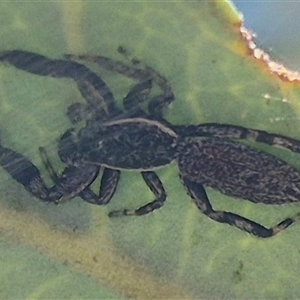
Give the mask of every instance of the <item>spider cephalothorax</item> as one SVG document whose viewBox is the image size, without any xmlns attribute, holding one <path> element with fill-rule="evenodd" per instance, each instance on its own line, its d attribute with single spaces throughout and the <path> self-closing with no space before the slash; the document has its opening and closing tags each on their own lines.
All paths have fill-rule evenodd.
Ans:
<svg viewBox="0 0 300 300">
<path fill-rule="evenodd" d="M 285 162 L 271 155 L 228 139 L 246 139 L 272 145 L 284 147 L 294 152 L 300 152 L 300 141 L 280 135 L 233 125 L 209 123 L 197 125 L 172 125 L 163 118 L 163 108 L 167 107 L 175 98 L 168 81 L 160 74 L 148 66 L 140 67 L 138 61 L 134 60 L 135 67 L 100 56 L 82 56 L 67 55 L 67 59 L 55 60 L 33 53 L 17 50 L 3 52 L 0 56 L 0 61 L 7 62 L 22 70 L 39 75 L 60 78 L 69 78 L 75 81 L 87 104 L 73 103 L 68 110 L 68 115 L 73 124 L 84 119 L 86 125 L 77 131 L 71 129 L 62 135 L 58 147 L 59 157 L 67 166 L 60 176 L 55 172 L 44 149 L 40 148 L 43 161 L 55 184 L 50 189 L 46 186 L 38 169 L 23 155 L 0 145 L 0 164 L 11 176 L 19 182 L 33 195 L 44 201 L 57 203 L 64 199 L 69 199 L 79 196 L 85 201 L 99 205 L 108 203 L 116 191 L 121 171 L 134 171 L 141 172 L 143 179 L 155 196 L 155 200 L 135 210 L 123 210 L 111 212 L 109 216 L 132 215 L 144 215 L 162 206 L 166 198 L 166 192 L 155 170 L 166 166 L 174 161 L 178 163 L 181 179 L 189 194 L 201 211 L 215 221 L 229 224 L 261 237 L 269 237 L 286 228 L 299 218 L 298 214 L 292 218 L 288 218 L 272 228 L 268 229 L 259 224 L 231 212 L 216 211 L 212 208 L 203 186 L 212 187 L 227 195 L 258 203 L 273 204 L 281 204 L 300 201 L 300 173 Z M 123 100 L 124 112 L 116 106 L 113 94 L 104 81 L 87 67 L 72 59 L 92 61 L 109 70 L 117 72 L 139 81 Z M 161 88 L 161 96 L 150 99 L 147 113 L 139 107 L 148 97 L 154 82 Z M 101 167 L 103 170 L 99 194 L 95 194 L 90 186 L 98 176 Z"/>
</svg>

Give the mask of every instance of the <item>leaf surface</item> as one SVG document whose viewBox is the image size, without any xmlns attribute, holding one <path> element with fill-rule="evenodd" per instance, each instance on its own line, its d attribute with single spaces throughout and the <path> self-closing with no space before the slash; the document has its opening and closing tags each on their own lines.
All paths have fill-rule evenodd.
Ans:
<svg viewBox="0 0 300 300">
<path fill-rule="evenodd" d="M 152 200 L 153 196 L 138 173 L 124 172 L 118 189 L 111 203 L 104 207 L 93 206 L 76 199 L 58 206 L 44 204 L 33 198 L 5 172 L 1 170 L 0 205 L 0 228 L 2 235 L 0 246 L 1 267 L 0 278 L 1 283 L 0 298 L 13 299 L 18 298 L 105 299 L 122 297 L 144 299 L 251 299 L 255 298 L 278 299 L 299 297 L 299 254 L 300 244 L 298 237 L 300 225 L 296 224 L 276 237 L 267 240 L 259 239 L 226 225 L 215 223 L 200 213 L 187 195 L 178 177 L 178 170 L 175 164 L 158 171 L 169 197 L 163 208 L 145 217 L 110 219 L 106 216 L 109 211 L 124 208 L 136 208 Z M 166 111 L 165 117 L 174 124 L 196 124 L 208 122 L 227 123 L 265 130 L 299 138 L 300 91 L 298 83 L 287 82 L 270 73 L 266 66 L 251 56 L 248 48 L 239 31 L 240 19 L 228 1 L 167 2 L 146 1 L 132 2 L 35 2 L 4 2 L 0 4 L 0 23 L 1 50 L 19 49 L 37 52 L 52 57 L 60 58 L 64 53 L 97 54 L 122 60 L 116 49 L 122 44 L 138 58 L 169 78 L 177 99 Z M 0 123 L 2 144 L 26 155 L 40 168 L 49 185 L 51 181 L 46 175 L 37 152 L 39 146 L 46 147 L 57 170 L 64 169 L 57 155 L 57 140 L 71 125 L 66 116 L 67 106 L 74 102 L 83 101 L 73 81 L 35 76 L 6 65 L 0 65 Z M 226 197 L 215 191 L 206 189 L 215 208 L 237 213 L 270 227 L 299 210 L 299 204 L 281 207 L 260 205 Z M 110 86 L 119 104 L 134 82 L 121 76 L 90 65 Z M 299 155 L 261 145 L 256 147 L 266 150 L 300 168 Z"/>
</svg>

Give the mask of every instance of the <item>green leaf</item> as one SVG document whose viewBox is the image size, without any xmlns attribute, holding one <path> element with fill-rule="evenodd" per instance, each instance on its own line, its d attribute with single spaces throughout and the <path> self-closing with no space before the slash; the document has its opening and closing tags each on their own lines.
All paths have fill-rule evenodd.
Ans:
<svg viewBox="0 0 300 300">
<path fill-rule="evenodd" d="M 1 264 L 0 283 L 1 281 L 0 296 L 1 299 L 100 299 L 122 299 L 120 295 L 110 292 L 107 288 L 85 275 L 74 271 L 72 266 L 67 263 L 59 263 L 42 255 L 36 251 L 24 246 L 14 244 L 1 237 L 0 242 L 0 254 Z"/>
<path fill-rule="evenodd" d="M 151 299 L 240 299 L 261 298 L 270 299 L 299 298 L 299 255 L 300 243 L 297 237 L 300 230 L 300 225 L 296 224 L 277 236 L 266 240 L 256 238 L 234 228 L 214 222 L 201 214 L 187 195 L 178 177 L 178 169 L 175 163 L 157 172 L 168 194 L 167 203 L 159 210 L 145 217 L 108 219 L 107 212 L 123 208 L 136 208 L 152 200 L 153 196 L 138 173 L 124 172 L 118 189 L 111 203 L 104 207 L 90 205 L 78 199 L 57 206 L 44 204 L 32 197 L 4 171 L 0 171 L 0 228 L 3 239 L 0 244 L 1 285 L 0 298 L 116 298 L 124 294 L 126 298 Z M 1 50 L 21 49 L 59 58 L 66 53 L 103 55 L 115 59 L 123 59 L 117 52 L 118 45 L 123 45 L 138 58 L 169 78 L 177 99 L 164 116 L 174 124 L 196 124 L 208 122 L 227 123 L 255 128 L 299 138 L 299 84 L 287 82 L 270 73 L 266 66 L 252 57 L 239 31 L 240 19 L 228 1 L 166 2 L 149 1 L 137 2 L 50 2 L 1 2 L 0 7 L 0 23 Z M 83 100 L 73 81 L 35 76 L 3 64 L 0 68 L 0 113 L 1 143 L 26 155 L 40 168 L 50 186 L 51 182 L 46 175 L 37 151 L 39 146 L 46 146 L 54 165 L 60 170 L 64 169 L 57 155 L 57 140 L 71 125 L 65 113 L 69 104 Z M 234 212 L 270 227 L 299 210 L 298 205 L 279 207 L 251 203 L 227 197 L 210 189 L 206 189 L 215 209 Z M 119 104 L 134 82 L 121 76 L 90 65 L 110 86 Z M 261 145 L 256 146 L 286 160 L 300 169 L 298 154 Z"/>
</svg>

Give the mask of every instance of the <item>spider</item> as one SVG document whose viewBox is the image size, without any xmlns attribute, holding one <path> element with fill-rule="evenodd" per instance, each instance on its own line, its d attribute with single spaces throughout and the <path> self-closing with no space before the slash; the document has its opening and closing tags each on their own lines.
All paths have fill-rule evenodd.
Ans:
<svg viewBox="0 0 300 300">
<path fill-rule="evenodd" d="M 231 212 L 213 210 L 204 187 L 208 186 L 230 196 L 251 201 L 255 203 L 274 204 L 284 204 L 300 201 L 300 172 L 277 157 L 236 142 L 243 139 L 286 148 L 294 152 L 300 152 L 300 141 L 285 136 L 228 124 L 209 123 L 197 125 L 172 125 L 162 117 L 162 110 L 174 100 L 174 95 L 168 81 L 156 71 L 148 67 L 137 69 L 101 56 L 79 56 L 69 55 L 67 60 L 53 60 L 38 54 L 17 50 L 3 52 L 0 56 L 0 61 L 7 62 L 18 68 L 38 75 L 69 78 L 75 81 L 82 95 L 87 101 L 87 105 L 72 104 L 69 108 L 69 117 L 73 123 L 86 118 L 86 125 L 78 131 L 71 129 L 61 136 L 58 147 L 59 158 L 67 165 L 61 176 L 56 174 L 44 149 L 40 148 L 44 163 L 54 182 L 53 187 L 49 188 L 45 184 L 37 167 L 23 155 L 11 149 L 0 145 L 0 165 L 30 193 L 43 201 L 56 203 L 79 196 L 87 202 L 98 205 L 107 204 L 112 198 L 116 190 L 120 176 L 120 171 L 134 171 L 141 172 L 143 179 L 155 196 L 155 200 L 135 210 L 124 209 L 110 212 L 109 217 L 128 215 L 144 215 L 163 206 L 167 196 L 162 183 L 154 171 L 175 161 L 178 165 L 180 178 L 187 191 L 201 212 L 213 220 L 234 226 L 259 237 L 270 237 L 285 229 L 300 218 L 300 213 L 284 220 L 272 228 L 267 228 L 251 220 Z M 93 61 L 108 69 L 139 80 L 123 100 L 124 112 L 117 108 L 111 91 L 102 79 L 83 65 L 70 59 L 77 59 Z M 148 97 L 152 87 L 152 82 L 158 83 L 163 94 L 150 100 L 148 114 L 138 106 Z M 99 195 L 95 194 L 89 187 L 98 176 L 100 167 L 104 168 Z"/>
</svg>

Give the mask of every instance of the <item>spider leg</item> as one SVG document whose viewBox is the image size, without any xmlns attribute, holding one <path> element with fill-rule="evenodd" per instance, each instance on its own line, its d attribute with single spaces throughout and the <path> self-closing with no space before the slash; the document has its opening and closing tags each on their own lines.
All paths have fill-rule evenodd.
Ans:
<svg viewBox="0 0 300 300">
<path fill-rule="evenodd" d="M 142 68 L 138 68 L 129 66 L 120 61 L 116 61 L 112 59 L 103 56 L 95 55 L 89 55 L 87 54 L 79 55 L 68 54 L 63 56 L 67 59 L 74 60 L 79 60 L 97 64 L 98 65 L 103 68 L 109 71 L 115 72 L 138 81 L 143 82 L 141 81 L 146 81 L 152 78 L 153 78 L 153 74 L 150 68 L 148 69 L 144 67 Z"/>
<path fill-rule="evenodd" d="M 100 205 L 104 205 L 108 203 L 114 195 L 120 176 L 120 171 L 104 168 L 100 188 L 99 195 L 96 195 L 88 186 L 77 195 L 85 201 L 94 204 Z M 44 148 L 40 147 L 39 149 L 42 159 L 44 165 L 50 176 L 55 183 L 59 185 L 60 179 L 53 167 L 50 161 L 46 151 Z"/>
<path fill-rule="evenodd" d="M 139 108 L 139 104 L 145 100 L 150 93 L 152 86 L 152 73 L 150 74 L 148 70 L 131 67 L 127 65 L 120 61 L 116 61 L 106 57 L 101 56 L 83 55 L 73 55 L 69 54 L 64 57 L 73 60 L 79 60 L 94 63 L 107 70 L 121 74 L 125 76 L 139 81 L 127 95 L 124 99 L 123 102 L 125 110 L 136 113 L 137 110 L 140 114 L 142 112 Z"/>
<path fill-rule="evenodd" d="M 139 60 L 130 57 L 130 54 L 123 47 L 119 47 L 118 51 L 126 57 L 134 66 L 134 67 L 129 66 L 120 61 L 115 61 L 106 57 L 101 56 L 85 55 L 65 55 L 66 58 L 71 59 L 77 59 L 97 64 L 102 67 L 110 71 L 118 73 L 138 81 L 141 82 L 134 87 L 130 96 L 130 100 L 128 99 L 123 103 L 126 105 L 125 109 L 129 110 L 130 105 L 132 104 L 132 107 L 136 107 L 138 103 L 144 101 L 145 97 L 133 101 L 132 96 L 138 89 L 140 92 L 141 86 L 145 85 L 145 86 L 149 85 L 149 81 L 152 81 L 158 85 L 162 92 L 162 94 L 150 100 L 148 107 L 150 114 L 161 117 L 163 109 L 171 104 L 175 100 L 175 96 L 169 83 L 166 78 L 150 67 L 142 64 Z M 150 94 L 150 90 L 146 93 Z M 137 65 L 141 65 L 139 68 Z"/>
<path fill-rule="evenodd" d="M 0 52 L 0 61 L 9 63 L 17 68 L 28 72 L 34 74 L 42 76 L 50 76 L 56 78 L 68 78 L 72 79 L 76 82 L 80 92 L 90 106 L 98 111 L 100 107 L 104 107 L 106 113 L 112 114 L 117 111 L 114 98 L 112 93 L 104 81 L 87 67 L 74 61 L 68 60 L 59 60 L 51 59 L 39 54 L 20 50 L 13 50 L 9 51 Z"/>
<path fill-rule="evenodd" d="M 0 146 L 0 165 L 16 180 L 23 185 L 26 190 L 36 197 L 42 200 L 48 202 L 52 202 L 56 200 L 49 197 L 50 191 L 41 177 L 40 173 L 36 166 L 31 163 L 26 157 L 8 148 Z"/>
<path fill-rule="evenodd" d="M 145 114 L 140 107 L 140 104 L 144 102 L 149 96 L 151 92 L 153 85 L 153 80 L 149 78 L 149 80 L 136 84 L 128 93 L 123 100 L 123 104 L 126 111 L 130 112 L 134 112 L 137 116 L 141 116 L 145 115 Z M 148 108 L 150 115 L 155 117 L 159 119 L 162 117 L 162 112 L 165 106 L 166 106 L 170 103 L 166 104 L 164 101 L 169 97 L 165 93 L 151 99 L 148 105 Z M 173 95 L 171 102 L 174 100 Z"/>
<path fill-rule="evenodd" d="M 55 184 L 57 184 L 59 181 L 59 177 L 57 173 L 53 167 L 52 163 L 50 162 L 49 157 L 44 147 L 39 147 L 39 152 L 42 159 L 42 161 L 49 175 Z"/>
<path fill-rule="evenodd" d="M 140 116 L 144 115 L 145 113 L 141 110 L 139 105 L 147 99 L 151 91 L 152 87 L 152 80 L 149 80 L 142 82 L 135 85 L 129 92 L 125 97 L 123 100 L 123 105 L 126 111 L 130 112 L 131 113 L 135 113 Z"/>
<path fill-rule="evenodd" d="M 163 93 L 163 94 L 160 95 L 151 99 L 148 105 L 148 109 L 150 114 L 158 117 L 162 117 L 164 108 L 169 106 L 175 99 L 175 96 L 170 85 L 169 84 L 162 76 L 161 78 L 157 78 L 156 82 L 160 87 Z"/>
<path fill-rule="evenodd" d="M 65 169 L 61 177 L 58 177 L 56 173 L 52 173 L 51 175 L 55 180 L 55 185 L 49 189 L 41 177 L 40 170 L 27 158 L 23 155 L 11 149 L 0 146 L 0 165 L 17 181 L 24 186 L 25 189 L 34 196 L 45 202 L 52 202 L 57 203 L 63 200 L 72 199 L 93 182 L 99 173 L 98 167 L 92 166 L 83 166 L 80 168 L 69 166 Z"/>
<path fill-rule="evenodd" d="M 117 217 L 125 215 L 126 216 L 130 216 L 135 215 L 139 216 L 147 214 L 163 206 L 165 202 L 167 196 L 163 186 L 162 183 L 159 178 L 154 172 L 150 171 L 148 172 L 141 172 L 143 178 L 147 185 L 157 198 L 155 200 L 135 210 L 131 210 L 123 209 L 125 210 L 112 211 L 109 213 L 109 217 Z"/>
<path fill-rule="evenodd" d="M 290 226 L 293 222 L 300 220 L 300 213 L 296 214 L 294 217 L 286 219 L 279 223 L 275 227 L 267 228 L 251 220 L 230 212 L 222 211 L 215 211 L 211 205 L 208 198 L 204 188 L 200 183 L 191 181 L 187 178 L 181 175 L 181 179 L 189 194 L 194 201 L 199 210 L 213 220 L 222 223 L 226 223 L 230 225 L 252 234 L 259 237 L 265 238 L 273 236 Z"/>
<path fill-rule="evenodd" d="M 158 117 L 162 117 L 163 109 L 171 104 L 175 100 L 175 96 L 173 92 L 170 84 L 165 77 L 152 68 L 146 65 L 142 66 L 143 65 L 141 61 L 133 57 L 124 47 L 120 46 L 117 51 L 124 56 L 135 66 L 140 65 L 149 75 L 149 79 L 151 79 L 161 88 L 162 94 L 151 99 L 148 105 L 148 109 L 150 114 Z"/>
<path fill-rule="evenodd" d="M 293 152 L 300 152 L 300 140 L 295 139 L 278 134 L 269 133 L 261 130 L 251 129 L 245 127 L 227 124 L 209 123 L 197 125 L 179 126 L 174 126 L 174 130 L 183 138 L 198 137 L 211 137 L 220 138 L 243 139 L 263 143 L 271 146 L 275 146 L 285 148 L 290 150 Z"/>
<path fill-rule="evenodd" d="M 83 200 L 89 203 L 97 205 L 106 205 L 112 198 L 115 193 L 120 177 L 120 171 L 118 170 L 114 170 L 106 168 L 105 167 L 102 176 L 100 188 L 99 192 L 99 196 L 91 190 L 89 186 L 85 187 L 84 189 L 79 192 L 77 196 L 81 197 Z"/>
<path fill-rule="evenodd" d="M 75 124 L 83 120 L 87 121 L 88 122 L 93 122 L 104 121 L 115 116 L 120 116 L 122 112 L 119 109 L 115 108 L 109 112 L 104 109 L 105 108 L 98 107 L 96 110 L 94 106 L 93 106 L 89 104 L 84 104 L 79 102 L 75 102 L 68 106 L 67 113 L 67 115 L 72 124 Z"/>
<path fill-rule="evenodd" d="M 84 200 L 89 202 L 93 204 L 100 205 L 104 205 L 108 203 L 111 199 L 115 193 L 120 177 L 120 171 L 106 168 L 104 168 L 101 181 L 99 194 L 96 198 L 90 199 L 90 202 L 86 199 Z"/>
</svg>

